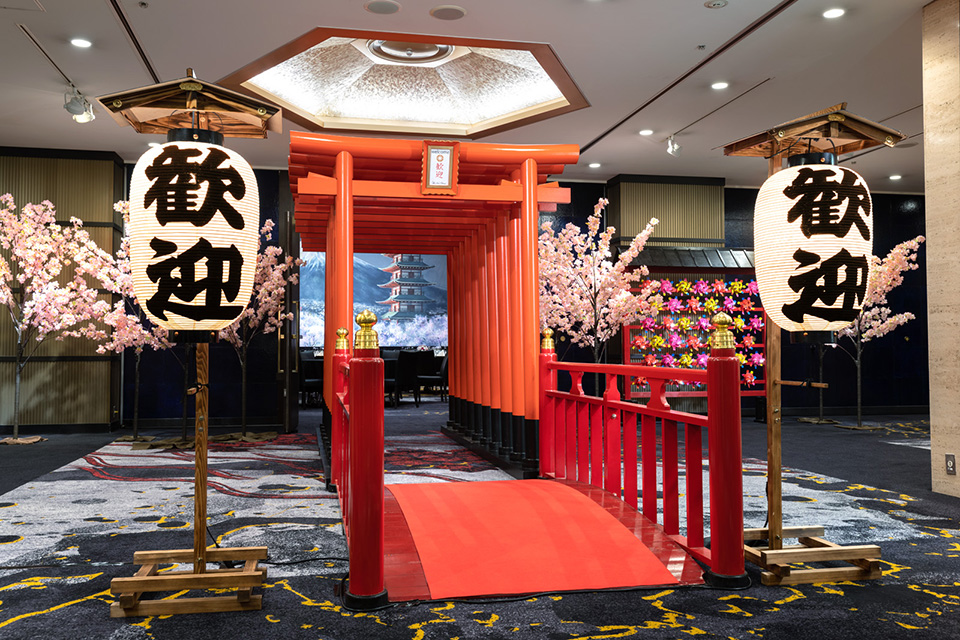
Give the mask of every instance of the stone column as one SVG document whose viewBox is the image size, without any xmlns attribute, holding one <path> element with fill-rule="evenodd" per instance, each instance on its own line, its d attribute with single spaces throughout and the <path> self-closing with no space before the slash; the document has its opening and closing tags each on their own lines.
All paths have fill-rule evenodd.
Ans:
<svg viewBox="0 0 960 640">
<path fill-rule="evenodd" d="M 935 492 L 960 496 L 960 475 L 947 475 L 945 460 L 947 454 L 960 455 L 960 272 L 957 268 L 957 257 L 960 253 L 960 92 L 960 0 L 937 0 L 923 8 L 923 88 L 926 215 L 927 272 L 938 275 L 927 279 L 931 425 L 932 487 Z"/>
</svg>

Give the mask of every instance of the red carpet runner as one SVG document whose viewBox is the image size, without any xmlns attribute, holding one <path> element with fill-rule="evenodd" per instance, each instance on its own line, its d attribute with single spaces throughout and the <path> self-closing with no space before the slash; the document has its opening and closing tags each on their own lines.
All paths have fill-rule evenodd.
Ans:
<svg viewBox="0 0 960 640">
<path fill-rule="evenodd" d="M 687 578 L 692 560 L 661 533 L 643 532 L 643 538 L 655 544 L 656 555 L 629 529 L 595 501 L 569 485 L 547 480 L 507 481 L 389 485 L 412 535 L 431 599 L 679 584 L 680 569 Z M 387 539 L 394 535 L 388 522 Z M 669 563 L 676 576 L 660 559 Z"/>
</svg>

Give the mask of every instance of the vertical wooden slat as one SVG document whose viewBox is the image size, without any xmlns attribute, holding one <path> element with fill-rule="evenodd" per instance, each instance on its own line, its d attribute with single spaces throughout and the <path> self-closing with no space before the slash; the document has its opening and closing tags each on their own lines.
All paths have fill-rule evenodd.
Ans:
<svg viewBox="0 0 960 640">
<path fill-rule="evenodd" d="M 623 431 L 623 473 L 624 501 L 631 506 L 636 509 L 638 505 L 638 477 L 637 454 L 637 414 L 633 412 L 625 412 L 622 417 Z"/>
<path fill-rule="evenodd" d="M 657 475 L 657 451 L 656 418 L 650 415 L 643 415 L 641 421 L 641 440 L 642 494 L 642 513 L 653 522 L 658 522 Z"/>
<path fill-rule="evenodd" d="M 620 413 L 618 409 L 610 408 L 607 403 L 619 401 L 620 397 L 617 385 L 617 376 L 613 374 L 606 374 L 606 389 L 604 394 L 605 446 L 605 459 L 604 488 L 618 496 L 621 496 L 621 458 L 620 435 Z"/>
<path fill-rule="evenodd" d="M 603 456 L 604 452 L 603 443 L 604 426 L 603 423 L 603 411 L 601 406 L 594 406 L 591 417 L 591 441 L 590 445 L 591 467 L 590 484 L 599 487 L 603 487 Z"/>
<path fill-rule="evenodd" d="M 589 482 L 589 439 L 591 431 L 593 427 L 590 415 L 593 408 L 585 402 L 580 405 L 578 412 L 577 455 L 577 480 L 580 482 Z"/>
<path fill-rule="evenodd" d="M 703 513 L 702 447 L 702 431 L 701 427 L 687 423 L 685 427 L 685 448 L 684 455 L 685 461 L 686 489 L 687 541 L 690 546 L 703 546 L 704 538 L 703 524 L 704 520 Z"/>
<path fill-rule="evenodd" d="M 679 496 L 677 423 L 673 420 L 662 420 L 662 437 L 661 444 L 662 448 L 663 472 L 663 526 L 666 533 L 670 535 L 675 535 L 679 533 Z"/>
</svg>

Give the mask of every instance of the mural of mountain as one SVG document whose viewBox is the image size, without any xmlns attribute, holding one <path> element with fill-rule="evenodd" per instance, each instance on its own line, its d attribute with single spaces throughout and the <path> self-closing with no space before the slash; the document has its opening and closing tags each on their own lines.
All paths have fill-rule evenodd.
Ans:
<svg viewBox="0 0 960 640">
<path fill-rule="evenodd" d="M 391 261 L 377 254 L 355 254 L 354 259 L 354 305 L 370 309 L 379 315 L 387 311 L 389 306 L 377 304 L 389 296 L 389 290 L 378 286 L 388 282 L 391 276 L 366 258 L 373 259 L 386 265 Z M 301 257 L 306 263 L 300 266 L 300 294 L 302 302 L 323 300 L 325 284 L 325 253 L 304 252 Z M 434 302 L 424 310 L 428 313 L 441 313 L 446 311 L 447 292 L 446 287 L 446 256 L 424 255 L 424 261 L 436 267 L 426 272 L 425 278 L 433 282 L 434 286 L 424 288 L 424 295 Z"/>
</svg>

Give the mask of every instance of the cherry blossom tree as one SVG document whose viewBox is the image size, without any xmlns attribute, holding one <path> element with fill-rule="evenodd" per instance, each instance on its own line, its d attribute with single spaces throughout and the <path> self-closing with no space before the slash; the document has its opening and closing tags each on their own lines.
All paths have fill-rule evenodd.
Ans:
<svg viewBox="0 0 960 640">
<path fill-rule="evenodd" d="M 887 306 L 887 294 L 903 282 L 903 272 L 919 268 L 916 262 L 918 247 L 925 239 L 922 235 L 894 246 L 883 260 L 875 256 L 870 256 L 869 271 L 867 285 L 859 316 L 848 326 L 838 332 L 838 338 L 844 338 L 850 342 L 849 348 L 840 343 L 836 345 L 851 357 L 856 365 L 857 381 L 857 426 L 862 428 L 862 355 L 866 343 L 890 333 L 900 326 L 915 318 L 914 314 L 907 312 L 896 314 Z"/>
<path fill-rule="evenodd" d="M 228 341 L 235 349 L 241 365 L 241 434 L 246 437 L 247 363 L 248 348 L 257 335 L 273 333 L 281 326 L 283 321 L 292 318 L 292 313 L 284 313 L 284 301 L 286 284 L 297 282 L 298 277 L 293 268 L 303 263 L 291 256 L 283 257 L 283 250 L 277 245 L 267 245 L 258 255 L 253 294 L 248 305 L 239 318 L 230 325 L 219 332 L 219 338 Z M 270 240 L 274 224 L 272 220 L 267 220 L 260 231 L 261 247 Z"/>
<path fill-rule="evenodd" d="M 110 255 L 99 248 L 82 228 L 82 221 L 72 217 L 68 226 L 58 223 L 53 204 L 47 201 L 37 204 L 28 204 L 18 211 L 13 197 L 8 193 L 0 197 L 0 246 L 9 253 L 7 258 L 0 256 L 0 301 L 8 310 L 16 338 L 13 437 L 19 439 L 21 375 L 26 365 L 48 336 L 60 339 L 76 331 L 91 332 L 96 330 L 96 321 L 108 312 L 110 304 L 98 299 L 98 289 L 90 285 L 100 280 L 111 261 Z"/>
<path fill-rule="evenodd" d="M 550 327 L 569 336 L 573 343 L 591 348 L 595 363 L 602 360 L 607 342 L 624 324 L 636 323 L 639 318 L 656 315 L 662 304 L 657 281 L 643 282 L 649 273 L 646 266 L 630 270 L 629 266 L 643 248 L 658 221 L 655 217 L 631 242 L 629 248 L 620 254 L 615 262 L 611 261 L 610 243 L 616 228 L 610 226 L 600 233 L 602 213 L 609 200 L 601 198 L 595 206 L 593 215 L 588 218 L 586 234 L 570 222 L 556 234 L 549 222 L 542 224 L 539 239 L 540 282 L 540 329 Z M 640 288 L 636 294 L 630 290 Z"/>
<path fill-rule="evenodd" d="M 101 318 L 102 326 L 90 325 L 68 333 L 89 338 L 99 343 L 96 351 L 101 354 L 109 352 L 120 353 L 129 348 L 134 349 L 135 357 L 134 380 L 133 435 L 135 440 L 139 437 L 138 428 L 139 404 L 139 386 L 141 356 L 145 346 L 157 350 L 171 348 L 172 344 L 167 340 L 168 331 L 151 323 L 137 303 L 129 254 L 129 235 L 125 232 L 115 258 L 103 260 L 103 265 L 99 272 L 102 287 L 121 298 Z M 113 205 L 115 210 L 123 215 L 125 227 L 129 224 L 129 202 L 119 201 Z"/>
</svg>

